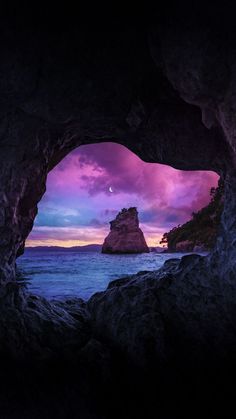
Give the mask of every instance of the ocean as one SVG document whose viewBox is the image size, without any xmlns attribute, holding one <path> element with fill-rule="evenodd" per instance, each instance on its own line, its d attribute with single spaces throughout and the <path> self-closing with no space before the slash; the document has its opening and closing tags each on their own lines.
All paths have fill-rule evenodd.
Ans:
<svg viewBox="0 0 236 419">
<path fill-rule="evenodd" d="M 62 299 L 66 297 L 79 297 L 85 300 L 89 299 L 91 295 L 96 292 L 105 290 L 110 281 L 119 278 L 142 271 L 151 271 L 159 269 L 165 261 L 171 258 L 180 258 L 184 253 L 178 254 L 154 253 L 156 252 L 132 255 L 113 255 L 103 254 L 98 251 L 78 252 L 48 251 L 31 251 L 26 249 L 24 254 L 17 261 L 18 272 L 20 279 L 24 279 L 26 286 L 31 293 L 43 296 L 49 299 Z"/>
</svg>

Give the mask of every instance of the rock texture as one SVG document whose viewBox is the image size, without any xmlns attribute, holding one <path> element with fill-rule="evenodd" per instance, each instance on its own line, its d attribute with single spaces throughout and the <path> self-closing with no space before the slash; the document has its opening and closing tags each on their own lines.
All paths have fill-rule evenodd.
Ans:
<svg viewBox="0 0 236 419">
<path fill-rule="evenodd" d="M 189 252 L 193 251 L 194 244 L 192 244 L 194 243 L 188 240 L 186 240 L 184 241 L 178 242 L 176 245 L 176 251 L 179 252 Z"/>
<path fill-rule="evenodd" d="M 78 25 L 77 19 L 66 21 L 63 14 L 62 21 L 53 19 L 43 23 L 28 19 L 25 26 L 19 15 L 19 25 L 14 20 L 0 25 L 0 35 L 4 41 L 1 47 L 2 62 L 0 66 L 1 91 L 0 110 L 1 121 L 0 136 L 0 281 L 4 283 L 15 278 L 15 259 L 23 251 L 25 241 L 32 228 L 37 211 L 37 205 L 45 191 L 48 172 L 73 149 L 79 145 L 113 140 L 126 146 L 147 162 L 168 164 L 176 168 L 185 170 L 215 170 L 227 180 L 226 195 L 226 210 L 227 216 L 223 216 L 222 234 L 217 246 L 228 254 L 235 251 L 232 244 L 235 234 L 234 223 L 228 221 L 235 217 L 235 198 L 233 188 L 235 177 L 235 124 L 233 108 L 234 104 L 234 67 L 236 62 L 233 35 L 227 48 L 222 45 L 224 38 L 215 37 L 208 24 L 197 31 L 178 20 L 172 25 L 145 26 L 143 31 L 131 24 L 108 27 L 99 24 L 91 30 L 90 26 Z M 236 258 L 232 256 L 230 266 Z M 52 31 L 52 21 L 56 26 Z"/>
<path fill-rule="evenodd" d="M 1 357 L 9 356 L 13 359 L 19 360 L 34 359 L 49 359 L 53 356 L 66 352 L 67 348 L 72 347 L 79 349 L 85 345 L 91 336 L 90 327 L 90 316 L 85 304 L 81 299 L 68 299 L 63 302 L 57 301 L 53 301 L 49 302 L 45 299 L 36 295 L 30 295 L 27 293 L 24 284 L 10 283 L 0 289 L 1 316 L 0 323 L 0 351 Z"/>
<path fill-rule="evenodd" d="M 232 326 L 236 320 L 236 288 L 231 284 L 222 284 L 213 272 L 209 271 L 207 267 L 207 258 L 197 255 L 187 255 L 180 260 L 176 259 L 169 259 L 160 270 L 153 272 L 141 272 L 123 279 L 112 281 L 105 292 L 97 293 L 89 300 L 88 305 L 94 330 L 100 336 L 104 336 L 110 344 L 120 348 L 124 352 L 139 366 L 149 369 L 177 358 L 179 365 L 195 363 L 199 365 L 207 359 L 209 354 L 219 360 L 228 357 L 236 344 L 236 331 Z M 200 274 L 204 268 L 204 275 Z"/>
<path fill-rule="evenodd" d="M 139 222 L 137 209 L 134 207 L 127 209 L 122 209 L 118 214 L 114 220 L 110 222 L 110 232 L 104 241 L 102 249 L 102 253 L 148 253 L 149 249 L 147 245 L 142 231 L 139 227 Z"/>
</svg>

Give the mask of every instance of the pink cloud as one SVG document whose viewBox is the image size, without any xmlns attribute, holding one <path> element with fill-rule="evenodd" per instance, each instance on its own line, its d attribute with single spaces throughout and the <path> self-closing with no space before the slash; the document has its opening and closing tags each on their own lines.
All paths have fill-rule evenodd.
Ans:
<svg viewBox="0 0 236 419">
<path fill-rule="evenodd" d="M 40 232 L 40 241 L 49 237 L 53 240 L 54 233 L 57 240 L 65 240 L 70 237 L 75 241 L 81 227 L 80 239 L 86 242 L 87 239 L 92 242 L 97 238 L 101 241 L 102 234 L 109 230 L 108 221 L 112 219 L 120 209 L 126 206 L 137 206 L 140 213 L 140 219 L 146 234 L 153 238 L 156 232 L 157 236 L 175 225 L 185 222 L 190 218 L 192 212 L 198 210 L 209 202 L 209 191 L 212 186 L 216 186 L 218 177 L 214 172 L 192 171 L 180 171 L 167 166 L 151 163 L 146 163 L 126 148 L 120 145 L 111 143 L 82 146 L 71 153 L 49 174 L 47 184 L 47 191 L 39 207 L 39 215 L 36 222 L 37 227 L 57 228 L 59 230 L 45 230 Z M 76 233 L 63 229 L 68 221 L 68 227 L 76 227 Z M 30 238 L 32 240 L 36 239 L 35 229 Z M 111 185 L 114 193 L 108 192 Z M 94 240 L 91 238 L 94 233 Z"/>
</svg>

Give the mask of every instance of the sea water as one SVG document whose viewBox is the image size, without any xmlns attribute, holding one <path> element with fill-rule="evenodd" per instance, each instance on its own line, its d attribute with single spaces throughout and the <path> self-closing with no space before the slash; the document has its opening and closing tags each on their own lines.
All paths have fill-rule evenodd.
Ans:
<svg viewBox="0 0 236 419">
<path fill-rule="evenodd" d="M 113 255 L 103 254 L 98 251 L 79 252 L 41 251 L 31 251 L 26 249 L 25 253 L 17 261 L 18 271 L 20 278 L 24 280 L 27 287 L 31 293 L 43 296 L 50 299 L 55 298 L 60 299 L 66 297 L 80 297 L 86 300 L 96 292 L 105 290 L 110 281 L 143 271 L 151 271 L 159 269 L 165 261 L 171 258 L 180 258 L 184 253 L 180 254 L 154 253 L 156 252 L 132 255 Z"/>
</svg>

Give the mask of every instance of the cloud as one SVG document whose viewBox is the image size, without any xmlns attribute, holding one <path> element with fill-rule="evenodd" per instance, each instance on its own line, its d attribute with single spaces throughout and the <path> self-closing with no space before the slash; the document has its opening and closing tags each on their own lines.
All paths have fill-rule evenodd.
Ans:
<svg viewBox="0 0 236 419">
<path fill-rule="evenodd" d="M 96 227 L 100 228 L 100 227 L 105 225 L 105 223 L 103 223 L 99 220 L 95 218 L 94 218 L 90 220 L 87 225 L 90 226 Z"/>
<path fill-rule="evenodd" d="M 89 243 L 92 239 L 93 244 L 96 240 L 100 240 L 107 234 L 107 230 L 104 226 L 103 229 L 99 229 L 91 227 L 81 227 L 77 228 L 69 227 L 49 227 L 45 226 L 43 227 L 35 227 L 30 236 L 30 241 L 41 241 L 46 239 L 50 241 L 52 240 L 56 240 L 61 242 L 72 241 L 76 243 Z"/>
<path fill-rule="evenodd" d="M 179 208 L 167 206 L 165 207 L 151 206 L 145 210 L 140 213 L 140 221 L 145 224 L 150 224 L 158 226 L 163 229 L 167 229 L 183 223 L 190 217 L 190 210 L 188 206 L 179 207 Z"/>
<path fill-rule="evenodd" d="M 176 170 L 168 166 L 144 162 L 133 153 L 123 146 L 111 143 L 82 146 L 72 152 L 58 165 L 50 172 L 47 182 L 47 191 L 39 205 L 39 212 L 35 222 L 35 227 L 29 240 L 42 240 L 70 240 L 76 240 L 77 234 L 80 241 L 93 242 L 99 239 L 101 243 L 109 228 L 109 223 L 123 207 L 132 206 L 137 206 L 143 227 L 150 240 L 176 225 L 181 224 L 189 219 L 193 211 L 197 211 L 209 202 L 209 191 L 211 187 L 216 185 L 218 177 L 215 173 L 199 171 L 190 172 Z M 109 186 L 113 187 L 114 193 L 109 193 Z M 49 230 L 42 230 L 43 226 Z"/>
<path fill-rule="evenodd" d="M 95 144 L 80 147 L 68 156 L 67 165 L 64 161 L 64 166 L 63 170 L 67 172 L 63 181 L 67 183 L 68 178 L 91 196 L 95 196 L 102 193 L 107 195 L 110 199 L 112 194 L 108 191 L 111 185 L 115 194 L 133 194 L 138 195 L 139 199 L 143 199 L 151 201 L 155 201 L 160 205 L 165 205 L 172 194 L 172 200 L 179 200 L 189 202 L 189 195 L 201 201 L 206 201 L 204 193 L 207 189 L 207 195 L 209 196 L 208 190 L 212 185 L 216 183 L 217 175 L 212 172 L 185 172 L 174 169 L 168 166 L 151 163 L 145 163 L 133 153 L 123 146 L 112 143 L 106 143 L 102 144 Z"/>
<path fill-rule="evenodd" d="M 48 213 L 46 211 L 42 212 L 41 210 L 38 215 L 36 220 L 35 223 L 36 226 L 52 226 L 50 227 L 56 226 L 60 227 L 61 226 L 72 226 L 81 225 L 81 221 L 80 221 L 78 216 L 70 215 L 68 215 Z"/>
</svg>

